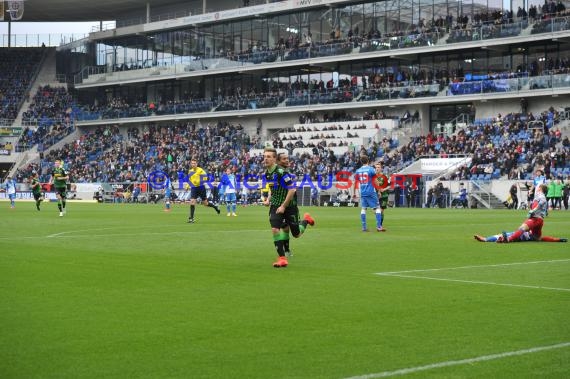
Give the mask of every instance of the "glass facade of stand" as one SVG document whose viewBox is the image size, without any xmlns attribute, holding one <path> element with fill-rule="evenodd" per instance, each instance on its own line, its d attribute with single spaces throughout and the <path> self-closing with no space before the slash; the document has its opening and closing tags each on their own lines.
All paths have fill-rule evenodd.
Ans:
<svg viewBox="0 0 570 379">
<path fill-rule="evenodd" d="M 256 62 L 286 58 L 290 59 L 303 58 L 302 52 L 284 56 L 282 50 L 298 47 L 313 47 L 312 56 L 329 55 L 326 51 L 328 46 L 349 41 L 352 48 L 362 49 L 361 43 L 372 48 L 400 47 L 411 46 L 426 42 L 435 43 L 442 37 L 453 37 L 449 42 L 463 38 L 461 31 L 473 38 L 490 38 L 519 34 L 525 24 L 522 17 L 516 17 L 518 2 L 512 2 L 513 11 L 512 18 L 502 10 L 502 0 L 454 1 L 428 0 L 393 0 L 361 3 L 314 9 L 275 15 L 267 15 L 206 25 L 191 26 L 176 30 L 126 37 L 98 44 L 96 51 L 96 64 L 109 66 L 115 69 L 131 69 L 191 62 L 198 59 L 223 58 Z"/>
</svg>

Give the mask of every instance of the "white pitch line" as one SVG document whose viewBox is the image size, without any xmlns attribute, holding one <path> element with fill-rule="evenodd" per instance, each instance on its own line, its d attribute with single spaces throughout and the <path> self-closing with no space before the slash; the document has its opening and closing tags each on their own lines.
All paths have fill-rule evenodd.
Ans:
<svg viewBox="0 0 570 379">
<path fill-rule="evenodd" d="M 51 238 L 60 236 L 66 234 L 74 233 L 89 232 L 109 230 L 117 231 L 117 227 L 94 228 L 90 229 L 72 230 L 66 231 L 59 233 L 52 234 L 47 236 L 47 238 Z M 138 225 L 130 226 L 121 226 L 120 229 L 136 229 L 138 230 L 146 228 L 152 228 L 154 229 L 168 227 L 178 226 L 181 224 L 166 224 L 168 225 L 148 226 L 142 226 Z"/>
<path fill-rule="evenodd" d="M 541 286 L 523 285 L 507 283 L 503 283 L 480 281 L 465 280 L 457 279 L 441 278 L 422 276 L 409 275 L 393 274 L 384 274 L 380 276 L 407 278 L 420 279 L 441 281 L 454 282 L 466 283 L 471 284 L 479 284 L 500 286 L 525 288 L 538 289 L 550 290 L 570 292 L 570 289 L 566 288 L 548 287 Z"/>
<path fill-rule="evenodd" d="M 474 268 L 497 267 L 520 265 L 534 264 L 547 263 L 566 262 L 570 261 L 570 259 L 562 259 L 558 260 L 546 260 L 538 261 L 516 262 L 500 264 L 480 265 L 463 266 L 442 268 L 422 269 L 408 270 L 402 271 L 384 272 L 374 273 L 377 275 L 388 275 L 419 272 L 441 271 L 450 270 L 469 269 Z"/>
<path fill-rule="evenodd" d="M 435 369 L 452 366 L 462 365 L 505 358 L 509 357 L 529 354 L 544 351 L 563 348 L 570 346 L 570 341 L 553 345 L 543 346 L 520 350 L 500 353 L 459 360 L 453 360 L 435 363 L 427 365 L 382 372 L 350 377 L 345 379 L 369 379 L 389 377 L 415 373 L 418 372 Z"/>
<path fill-rule="evenodd" d="M 243 233 L 252 232 L 256 233 L 263 232 L 268 232 L 268 229 L 261 230 L 227 230 L 223 231 L 219 230 L 211 231 L 183 231 L 161 232 L 155 232 L 149 233 L 145 232 L 133 233 L 124 233 L 94 234 L 64 235 L 61 233 L 50 235 L 47 237 L 72 238 L 97 238 L 102 237 L 125 236 L 139 236 L 143 235 L 145 236 L 156 235 L 160 236 L 167 235 L 178 235 L 180 234 L 185 235 L 196 234 L 221 233 L 221 234 L 228 233 Z"/>
<path fill-rule="evenodd" d="M 123 236 L 155 235 L 184 234 L 196 234 L 219 233 L 232 233 L 265 232 L 270 229 L 260 229 L 254 230 L 248 229 L 246 230 L 229 230 L 191 231 L 159 232 L 155 232 L 147 233 L 143 232 L 131 233 L 96 234 L 75 234 L 77 233 L 93 231 L 91 230 L 72 230 L 48 235 L 34 236 L 0 236 L 0 240 L 29 239 L 61 238 L 83 238 L 96 237 Z M 117 230 L 117 228 L 101 228 L 93 230 Z"/>
</svg>

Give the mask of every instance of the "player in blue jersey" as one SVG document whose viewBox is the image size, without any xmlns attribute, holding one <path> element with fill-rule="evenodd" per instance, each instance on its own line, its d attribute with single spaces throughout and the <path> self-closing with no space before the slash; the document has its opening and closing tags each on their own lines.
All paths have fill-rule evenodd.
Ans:
<svg viewBox="0 0 570 379">
<path fill-rule="evenodd" d="M 10 201 L 10 206 L 13 210 L 15 208 L 16 188 L 16 182 L 12 177 L 8 176 L 5 182 L 2 187 L 3 187 Z"/>
<path fill-rule="evenodd" d="M 237 180 L 235 175 L 229 166 L 221 178 L 220 183 L 220 195 L 224 200 L 226 204 L 227 216 L 237 216 L 236 211 L 236 205 L 237 199 L 236 194 L 237 184 Z"/>
<path fill-rule="evenodd" d="M 368 231 L 366 219 L 366 208 L 375 209 L 376 223 L 377 231 L 382 231 L 382 227 L 381 210 L 379 206 L 378 195 L 374 182 L 376 175 L 376 170 L 369 165 L 369 158 L 366 156 L 361 156 L 360 159 L 362 166 L 356 170 L 354 177 L 355 181 L 354 187 L 355 191 L 359 188 L 360 192 L 361 218 L 362 229 L 364 232 Z"/>
<path fill-rule="evenodd" d="M 166 176 L 164 184 L 165 207 L 164 211 L 166 212 L 170 212 L 171 210 L 171 201 L 172 189 L 170 177 Z"/>
</svg>

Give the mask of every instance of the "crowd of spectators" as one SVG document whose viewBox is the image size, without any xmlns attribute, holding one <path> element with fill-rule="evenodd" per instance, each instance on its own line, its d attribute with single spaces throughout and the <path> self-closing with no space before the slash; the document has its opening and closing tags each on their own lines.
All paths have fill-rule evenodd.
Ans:
<svg viewBox="0 0 570 379">
<path fill-rule="evenodd" d="M 477 121 L 451 135 L 436 134 L 430 133 L 412 138 L 409 143 L 397 148 L 391 137 L 349 150 L 342 154 L 336 155 L 326 146 L 319 144 L 310 152 L 291 156 L 291 171 L 300 177 L 309 174 L 312 179 L 326 178 L 340 171 L 354 171 L 358 166 L 359 156 L 365 154 L 382 163 L 388 172 L 395 172 L 421 157 L 472 156 L 471 165 L 459 167 L 445 179 L 456 180 L 477 179 L 486 174 L 491 178 L 528 179 L 537 168 L 543 169 L 548 177 L 570 167 L 570 143 L 567 136 L 563 137 L 557 125 L 559 118 L 558 112 L 552 108 L 538 114 L 511 113 Z M 197 157 L 199 165 L 219 179 L 227 166 L 236 167 L 236 174 L 262 175 L 264 171 L 262 155 L 253 155 L 250 150 L 263 147 L 258 135 L 249 136 L 240 124 L 235 125 L 220 121 L 211 124 L 190 123 L 165 126 L 147 125 L 140 127 L 130 127 L 122 133 L 117 126 L 99 127 L 82 135 L 78 140 L 43 156 L 41 162 L 20 169 L 16 175 L 17 181 L 24 181 L 33 170 L 39 171 L 41 181 L 48 181 L 53 161 L 63 158 L 72 174 L 72 182 L 145 182 L 152 171 L 166 171 L 173 180 L 177 180 L 179 171 L 188 173 L 190 157 Z M 283 142 L 275 140 L 273 146 L 282 147 Z M 339 118 L 354 118 L 340 112 Z"/>
<path fill-rule="evenodd" d="M 14 120 L 17 116 L 22 103 L 29 94 L 29 88 L 41 61 L 43 54 L 43 50 L 36 48 L 3 48 L 0 58 L 0 119 Z"/>
<path fill-rule="evenodd" d="M 421 156 L 433 156 L 446 157 L 452 155 L 463 155 L 472 157 L 470 166 L 461 166 L 448 178 L 452 180 L 465 180 L 477 178 L 487 179 L 496 179 L 503 177 L 510 179 L 529 179 L 536 168 L 541 168 L 549 175 L 551 171 L 557 168 L 570 167 L 570 150 L 564 145 L 560 130 L 556 125 L 559 120 L 559 113 L 552 108 L 537 115 L 529 114 L 512 113 L 485 120 L 479 120 L 454 134 L 449 136 L 427 134 L 427 136 L 416 137 L 405 147 L 401 149 L 405 152 L 406 160 L 412 161 Z M 532 125 L 542 125 L 538 129 Z"/>
<path fill-rule="evenodd" d="M 342 77 L 337 80 L 298 79 L 289 83 L 284 83 L 270 80 L 264 81 L 261 88 L 251 87 L 247 89 L 226 87 L 225 89 L 219 88 L 212 97 L 206 98 L 199 94 L 186 94 L 177 100 L 163 99 L 147 102 L 142 98 L 135 99 L 117 98 L 92 100 L 92 104 L 82 104 L 76 114 L 78 120 L 110 119 L 216 111 L 228 111 L 246 109 L 274 108 L 282 104 L 289 106 L 300 106 L 312 104 L 319 104 L 372 101 L 399 98 L 416 98 L 428 96 L 451 96 L 478 93 L 503 92 L 523 89 L 524 85 L 531 89 L 539 89 L 554 85 L 541 76 L 555 74 L 570 74 L 570 59 L 567 57 L 551 58 L 543 62 L 533 61 L 518 66 L 513 70 L 499 72 L 495 71 L 486 71 L 477 74 L 465 71 L 460 65 L 450 70 L 430 70 L 422 68 L 402 68 L 398 70 L 386 67 L 377 67 L 373 72 Z M 559 79 L 569 81 L 570 77 Z M 556 85 L 569 85 L 565 82 Z"/>
<path fill-rule="evenodd" d="M 48 85 L 39 88 L 36 94 L 33 98 L 27 111 L 23 112 L 23 125 L 33 125 L 25 128 L 18 142 L 16 149 L 18 151 L 24 151 L 38 144 L 38 151 L 42 151 L 56 143 L 74 131 L 74 115 L 73 108 L 76 104 L 74 97 L 69 93 L 65 87 L 51 87 Z"/>
</svg>

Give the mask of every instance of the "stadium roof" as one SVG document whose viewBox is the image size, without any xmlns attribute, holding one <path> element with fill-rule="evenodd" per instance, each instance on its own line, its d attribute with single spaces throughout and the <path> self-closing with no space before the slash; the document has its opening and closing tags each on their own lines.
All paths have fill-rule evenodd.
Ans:
<svg viewBox="0 0 570 379">
<path fill-rule="evenodd" d="M 150 4 L 151 9 L 157 7 L 163 7 L 166 5 L 180 3 L 180 0 L 72 0 L 25 0 L 23 19 L 20 21 L 29 22 L 97 21 L 109 21 L 116 20 L 119 15 L 129 13 L 135 11 L 146 12 L 146 3 Z"/>
</svg>

